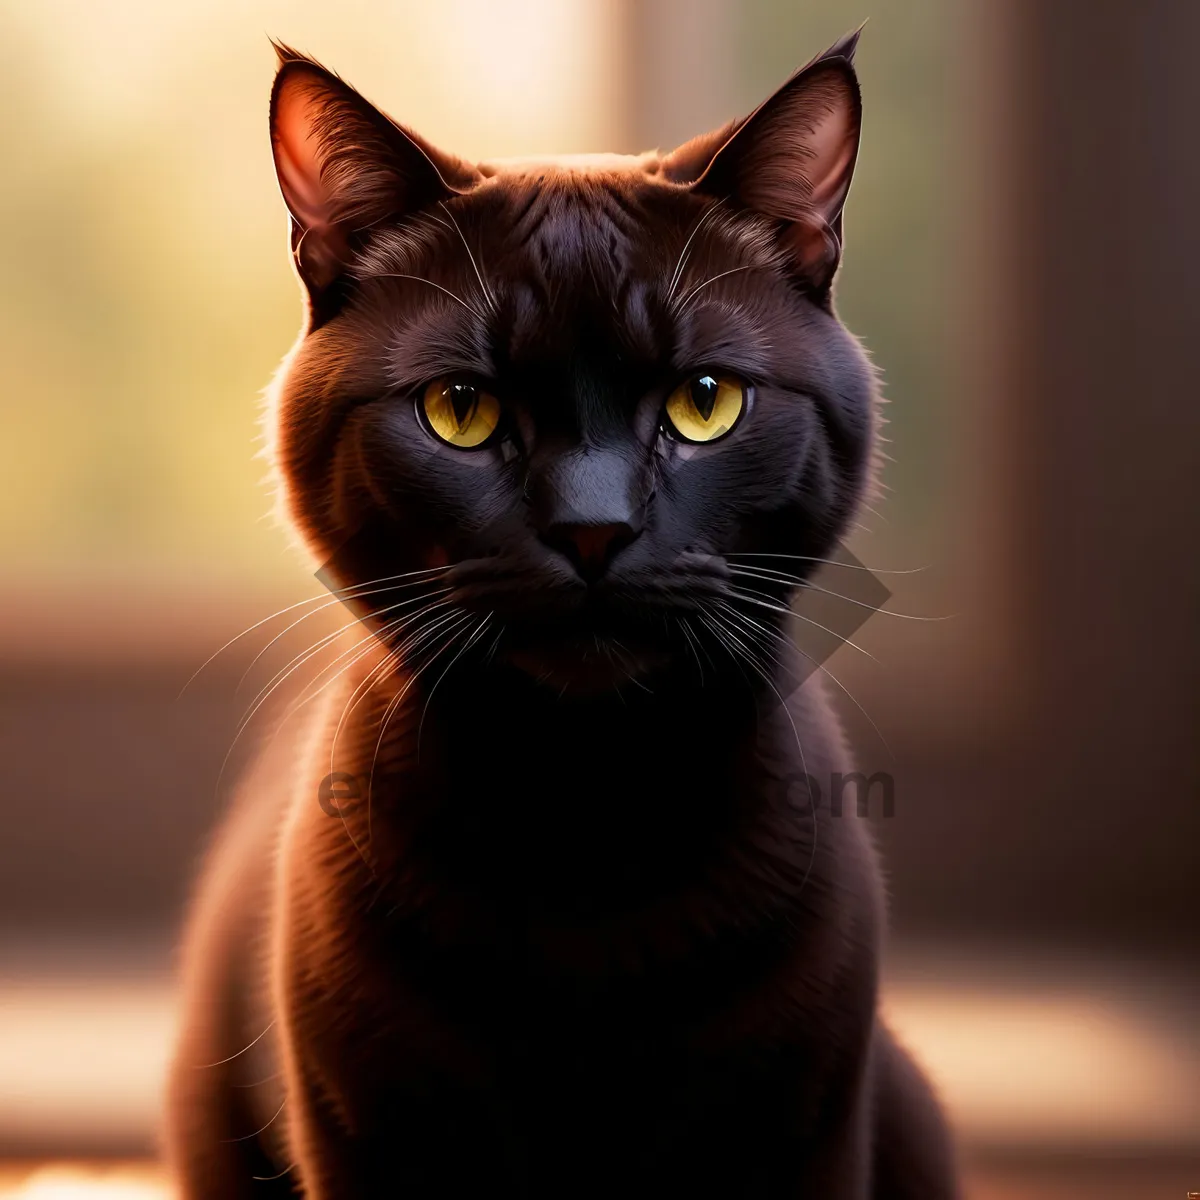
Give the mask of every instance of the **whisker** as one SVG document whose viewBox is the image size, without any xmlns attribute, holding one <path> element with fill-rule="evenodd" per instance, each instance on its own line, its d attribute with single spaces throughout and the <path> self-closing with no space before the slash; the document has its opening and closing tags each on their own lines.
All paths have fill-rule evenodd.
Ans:
<svg viewBox="0 0 1200 1200">
<path fill-rule="evenodd" d="M 815 799 L 810 788 L 806 788 L 811 818 L 812 836 L 809 861 L 796 894 L 803 892 L 810 878 L 815 862 L 819 837 L 819 829 Z M 767 685 L 776 696 L 792 730 L 794 739 L 801 759 L 801 768 L 807 780 L 809 776 L 805 753 L 794 717 L 788 704 L 771 679 L 766 679 Z"/>
<path fill-rule="evenodd" d="M 776 632 L 759 622 L 742 613 L 731 605 L 723 601 L 717 601 L 717 607 L 727 614 L 728 618 L 737 620 L 738 624 L 746 630 L 746 636 L 753 638 L 759 638 L 763 635 L 775 636 Z M 758 644 L 762 652 L 767 655 L 770 661 L 783 670 L 784 665 L 778 654 L 764 642 L 759 641 Z"/>
<path fill-rule="evenodd" d="M 342 726 L 360 702 L 387 673 L 398 664 L 408 643 L 404 643 L 390 650 L 383 660 L 369 672 L 366 678 L 357 685 L 341 715 L 331 743 L 330 766 L 333 772 L 336 745 Z M 445 607 L 454 607 L 451 601 L 441 601 L 434 604 L 428 604 L 416 613 L 388 622 L 373 636 L 386 645 L 386 638 L 406 626 Z M 339 672 L 340 676 L 362 658 L 361 654 Z M 449 593 L 452 589 L 441 589 L 440 595 Z M 380 615 L 390 610 L 383 609 Z"/>
<path fill-rule="evenodd" d="M 762 647 L 750 647 L 743 639 L 743 635 L 726 620 L 722 621 L 720 617 L 710 607 L 709 611 L 721 624 L 726 634 L 742 652 L 746 659 L 763 678 L 767 677 L 766 666 L 759 660 L 758 652 Z"/>
<path fill-rule="evenodd" d="M 839 599 L 856 606 L 894 618 L 920 622 L 931 622 L 935 623 L 954 619 L 953 614 L 941 615 L 930 615 L 908 614 L 885 608 L 879 608 L 840 593 L 809 582 L 805 586 L 811 590 Z"/>
<path fill-rule="evenodd" d="M 707 286 L 733 274 L 749 270 L 755 269 L 756 264 L 745 264 L 719 273 L 708 278 L 690 290 L 680 302 L 674 306 L 676 314 L 682 313 L 695 295 Z"/>
<path fill-rule="evenodd" d="M 324 638 L 314 647 L 263 695 L 254 701 L 247 714 L 243 717 L 223 758 L 214 787 L 215 793 L 219 794 L 223 780 L 231 758 L 243 735 L 257 713 L 277 688 L 308 659 L 342 635 L 357 622 L 351 622 Z M 281 719 L 276 728 L 276 735 L 295 712 L 314 696 L 298 703 Z M 340 654 L 335 663 L 345 656 Z"/>
<path fill-rule="evenodd" d="M 201 1064 L 196 1065 L 195 1069 L 210 1069 L 221 1066 L 233 1061 L 251 1049 L 274 1028 L 276 1021 L 272 1020 L 257 1036 L 241 1049 L 235 1053 L 213 1063 Z"/>
<path fill-rule="evenodd" d="M 458 660 L 475 642 L 490 622 L 493 614 L 489 613 L 453 657 L 443 670 L 427 694 L 418 726 L 417 736 L 416 757 L 419 762 L 422 733 L 424 724 L 432 698 L 437 688 Z"/>
<path fill-rule="evenodd" d="M 357 617 L 321 639 L 308 650 L 294 658 L 274 675 L 255 697 L 247 721 L 252 718 L 267 698 L 300 667 L 327 646 L 339 638 L 356 624 L 362 623 L 362 618 Z M 412 601 L 404 601 L 386 607 L 373 614 L 376 618 L 380 618 Z M 436 596 L 449 594 L 452 589 L 442 587 L 429 595 L 428 600 Z M 378 636 L 375 632 L 369 630 L 368 636 L 355 645 L 360 647 Z"/>
<path fill-rule="evenodd" d="M 382 663 L 367 677 L 368 688 L 350 710 L 351 716 L 354 708 L 371 692 L 378 683 L 398 667 L 406 654 L 417 649 L 422 640 L 426 640 L 440 627 L 457 616 L 456 611 L 441 616 L 430 626 L 423 627 L 412 634 L 386 656 Z M 337 739 L 347 714 L 345 707 L 331 745 L 331 770 L 332 774 Z M 371 795 L 369 782 L 367 802 L 367 845 L 371 843 Z M 346 826 L 347 834 L 366 865 L 371 869 L 357 843 Z M 420 672 L 419 668 L 401 692 L 401 698 Z M 392 711 L 390 705 L 384 717 L 384 724 Z M 456 631 L 461 626 L 461 621 L 453 627 Z M 373 758 L 371 779 L 373 780 L 374 762 Z M 376 744 L 376 756 L 380 746 Z M 342 819 L 345 828 L 344 815 Z"/>
<path fill-rule="evenodd" d="M 502 626 L 497 632 L 496 636 L 489 649 L 485 658 L 485 662 L 489 664 L 493 661 L 496 652 L 502 640 L 504 631 Z"/>
<path fill-rule="evenodd" d="M 441 609 L 455 606 L 449 601 L 441 601 L 435 604 L 428 605 L 416 613 L 399 618 L 385 624 L 379 631 L 362 640 L 352 647 L 350 652 L 375 639 L 386 645 L 386 639 L 393 634 Z M 357 685 L 351 699 L 366 685 L 363 699 L 377 683 L 399 664 L 407 648 L 420 632 L 419 628 L 397 647 L 389 650 L 382 661 L 368 673 L 367 679 Z M 323 691 L 338 679 L 344 676 L 353 666 L 370 652 L 369 646 L 337 672 L 335 676 L 324 684 L 319 691 Z M 335 731 L 330 754 L 330 768 L 333 772 L 337 738 L 348 713 L 344 705 L 342 716 Z M 434 623 L 435 629 L 441 620 Z M 355 700 L 354 707 L 360 702 Z M 350 710 L 350 716 L 353 711 L 353 706 Z"/>
<path fill-rule="evenodd" d="M 286 1095 L 275 1113 L 263 1126 L 251 1133 L 240 1137 L 227 1139 L 222 1139 L 222 1144 L 227 1144 L 241 1142 L 250 1140 L 259 1136 L 267 1130 L 278 1118 L 282 1113 L 288 1098 Z"/>
<path fill-rule="evenodd" d="M 444 602 L 386 624 L 377 635 L 373 633 L 340 654 L 318 674 L 280 721 L 271 739 L 272 743 L 280 730 L 299 710 L 316 699 L 371 652 L 368 643 L 385 637 L 403 627 L 419 620 L 431 611 L 445 606 Z M 417 634 L 412 634 L 408 640 L 391 652 L 367 675 L 372 687 L 397 665 L 405 648 Z M 314 691 L 307 694 L 321 676 L 336 667 L 351 653 L 354 657 L 338 669 L 334 675 Z M 442 622 L 441 617 L 435 626 Z"/>
<path fill-rule="evenodd" d="M 677 287 L 688 259 L 689 252 L 695 237 L 714 215 L 723 210 L 723 202 L 718 201 L 705 211 L 698 220 L 685 242 L 668 286 L 667 305 L 673 305 Z"/>
<path fill-rule="evenodd" d="M 175 699 L 178 700 L 204 669 L 209 665 L 222 653 L 242 638 L 274 619 L 298 608 L 313 604 L 326 599 L 326 595 L 323 593 L 291 604 L 261 619 L 231 638 L 215 651 L 200 665 L 183 686 Z M 354 597 L 358 589 L 370 587 L 387 582 L 409 578 L 418 575 L 445 572 L 447 567 L 436 567 L 385 577 L 346 589 L 337 594 L 339 598 Z"/>
<path fill-rule="evenodd" d="M 386 655 L 381 662 L 369 671 L 366 678 L 358 684 L 341 713 L 330 745 L 330 774 L 334 774 L 336 767 L 336 746 L 343 727 L 358 706 L 374 689 L 381 680 L 391 674 L 401 661 L 402 655 L 401 648 L 397 647 Z M 341 812 L 340 816 L 347 836 L 365 865 L 372 870 L 363 852 L 346 823 L 345 814 Z M 355 664 L 351 663 L 339 673 L 339 678 Z M 368 846 L 369 842 L 369 811 L 368 813 Z"/>
<path fill-rule="evenodd" d="M 253 658 L 240 679 L 238 687 L 242 686 L 253 668 L 270 649 L 274 645 L 293 629 L 313 615 L 345 600 L 343 596 L 336 596 L 293 621 L 267 643 Z M 356 598 L 369 598 L 387 593 L 405 586 L 414 587 L 427 585 L 430 581 L 422 580 L 360 593 Z M 418 596 L 402 603 L 416 603 L 425 597 Z M 451 589 L 442 589 L 438 594 L 444 594 Z"/>
<path fill-rule="evenodd" d="M 390 272 L 371 276 L 375 278 L 401 278 L 424 283 L 434 288 L 453 300 L 469 312 L 481 323 L 486 323 L 486 318 L 473 306 L 452 291 L 433 281 L 423 277 L 402 273 Z"/>
<path fill-rule="evenodd" d="M 377 635 L 371 634 L 339 654 L 310 681 L 279 723 L 280 728 L 302 708 L 311 703 L 340 681 L 360 661 L 371 653 L 371 642 L 377 640 Z M 391 655 L 386 658 L 368 673 L 369 678 L 377 671 L 386 671 Z M 393 628 L 402 626 L 407 619 L 401 618 L 385 627 L 381 633 L 390 632 Z M 332 669 L 333 673 L 325 682 L 314 688 L 320 678 Z"/>
<path fill-rule="evenodd" d="M 776 697 L 791 727 L 800 758 L 802 771 L 808 777 L 806 757 L 795 719 L 788 704 L 768 674 L 763 672 L 763 680 Z M 812 842 L 808 864 L 800 883 L 799 891 L 803 891 L 811 875 L 815 859 L 819 834 L 815 801 L 809 789 L 808 798 L 812 824 Z M 723 602 L 719 602 L 731 615 L 748 624 L 762 636 L 777 638 L 787 644 L 792 644 L 783 635 L 739 612 Z M 760 647 L 782 671 L 788 671 L 779 655 L 774 653 L 764 641 Z"/>
<path fill-rule="evenodd" d="M 895 756 L 889 744 L 876 723 L 867 710 L 840 680 L 820 661 L 802 649 L 796 642 L 779 631 L 762 629 L 767 632 L 787 646 L 793 649 L 829 678 L 851 701 L 869 723 L 890 757 L 894 760 Z"/>
<path fill-rule="evenodd" d="M 854 649 L 874 661 L 879 662 L 875 656 L 850 639 L 839 634 L 816 621 L 790 608 L 753 597 L 765 594 L 752 592 L 744 588 L 731 587 L 729 592 L 730 596 L 747 603 L 781 614 L 793 617 L 821 630 L 841 643 Z"/>
<path fill-rule="evenodd" d="M 749 688 L 750 682 L 742 668 L 742 656 L 738 652 L 737 646 L 731 642 L 722 626 L 713 619 L 714 615 L 709 612 L 702 612 L 697 614 L 700 620 L 729 655 Z"/>
<path fill-rule="evenodd" d="M 245 1089 L 256 1088 L 279 1079 L 283 1074 L 283 1070 L 278 1070 L 263 1078 L 252 1082 L 231 1082 L 229 1086 Z"/>
<path fill-rule="evenodd" d="M 887 569 L 870 567 L 857 563 L 850 563 L 824 558 L 791 554 L 760 552 L 731 552 L 723 555 L 726 560 L 735 560 L 743 558 L 774 558 L 820 564 L 854 570 L 864 571 L 877 575 L 904 575 L 920 573 L 930 568 L 926 566 L 906 569 Z"/>
<path fill-rule="evenodd" d="M 255 1181 L 261 1181 L 265 1182 L 276 1181 L 281 1179 L 295 1169 L 297 1163 L 294 1162 L 275 1175 L 265 1177 L 256 1175 L 251 1177 Z"/>
<path fill-rule="evenodd" d="M 393 650 L 386 655 L 383 660 L 368 672 L 366 678 L 357 685 L 343 709 L 336 726 L 330 746 L 330 773 L 335 772 L 336 748 L 343 726 L 353 715 L 356 708 L 370 693 L 376 684 L 392 670 L 399 662 L 399 651 Z"/>
<path fill-rule="evenodd" d="M 927 616 L 903 613 L 869 604 L 816 584 L 808 580 L 783 572 L 773 571 L 767 568 L 729 567 L 731 574 L 773 582 L 783 583 L 833 597 L 869 611 L 901 619 L 923 622 L 938 622 L 951 619 L 947 616 Z"/>
<path fill-rule="evenodd" d="M 390 701 L 381 718 L 379 734 L 377 738 L 368 779 L 368 841 L 371 837 L 370 826 L 371 800 L 374 776 L 380 750 L 391 718 L 421 674 L 437 656 L 436 652 L 431 655 L 415 670 L 395 697 Z M 458 623 L 453 625 L 449 632 L 450 640 L 471 618 L 471 614 L 460 614 Z M 432 634 L 434 627 L 424 632 L 426 636 Z M 441 643 L 442 647 L 448 645 L 449 641 Z M 437 624 L 444 622 L 447 618 L 442 618 Z"/>
<path fill-rule="evenodd" d="M 440 206 L 452 223 L 465 249 L 485 300 L 494 314 L 498 311 L 498 305 L 493 292 L 485 282 L 482 274 L 461 227 L 457 220 L 445 201 L 441 201 Z"/>
<path fill-rule="evenodd" d="M 703 667 L 697 647 L 694 633 L 691 629 L 686 616 L 681 619 L 679 626 L 691 651 L 697 666 L 700 686 L 703 687 L 704 677 Z"/>
<path fill-rule="evenodd" d="M 829 678 L 851 701 L 869 723 L 891 759 L 895 762 L 895 755 L 886 739 L 876 723 L 865 708 L 849 690 L 828 668 L 824 663 L 817 660 L 797 646 L 797 651 L 811 662 L 819 670 Z"/>
<path fill-rule="evenodd" d="M 623 644 L 614 638 L 610 638 L 612 646 L 615 647 L 621 660 L 619 664 L 629 682 L 648 694 L 653 694 L 652 689 L 637 679 L 631 671 L 627 663 L 634 662 L 634 657 Z M 612 653 L 607 645 L 604 650 L 611 661 Z"/>
<path fill-rule="evenodd" d="M 278 674 L 258 695 L 236 731 L 219 770 L 215 787 L 218 793 L 231 757 L 246 730 L 257 713 L 277 689 L 305 663 L 358 622 L 357 618 L 322 639 L 306 653 L 294 660 L 290 668 Z M 277 727 L 276 732 L 302 707 L 318 696 L 369 651 L 369 644 L 379 636 L 372 631 L 352 647 L 340 654 L 318 674 L 316 678 L 306 687 L 305 692 L 324 674 L 360 647 L 367 646 L 355 659 L 311 695 L 306 695 L 302 692 L 301 697 L 284 717 Z M 422 613 L 411 615 L 403 620 L 414 620 L 427 611 L 422 609 Z M 433 607 L 441 607 L 450 602 L 442 601 Z M 384 608 L 378 615 L 383 615 L 389 610 Z M 446 593 L 452 589 L 442 589 Z"/>
</svg>

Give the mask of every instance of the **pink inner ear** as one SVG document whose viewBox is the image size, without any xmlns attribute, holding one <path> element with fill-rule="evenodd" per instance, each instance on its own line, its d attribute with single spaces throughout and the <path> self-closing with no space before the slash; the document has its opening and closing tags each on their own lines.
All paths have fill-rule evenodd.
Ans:
<svg viewBox="0 0 1200 1200">
<path fill-rule="evenodd" d="M 318 153 L 319 145 L 315 128 L 316 106 L 313 96 L 302 78 L 294 78 L 284 81 L 277 96 L 274 126 L 274 147 L 277 172 L 286 203 L 295 217 L 305 229 L 323 229 L 328 227 L 331 198 L 321 182 L 321 165 Z"/>
</svg>

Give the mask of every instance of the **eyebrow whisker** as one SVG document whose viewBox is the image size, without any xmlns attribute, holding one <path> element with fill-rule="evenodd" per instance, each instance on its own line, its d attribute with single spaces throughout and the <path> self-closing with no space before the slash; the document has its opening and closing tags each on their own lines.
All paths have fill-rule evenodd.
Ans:
<svg viewBox="0 0 1200 1200">
<path fill-rule="evenodd" d="M 372 276 L 372 278 L 394 278 L 411 280 L 424 283 L 438 290 L 463 307 L 482 323 L 486 323 L 486 318 L 479 310 L 449 289 L 431 280 L 421 276 L 410 274 L 394 272 L 387 272 Z"/>
<path fill-rule="evenodd" d="M 719 273 L 706 279 L 688 292 L 683 299 L 673 306 L 676 314 L 682 313 L 693 297 L 704 288 L 721 279 L 739 272 L 755 269 L 756 264 L 745 264 Z"/>
</svg>

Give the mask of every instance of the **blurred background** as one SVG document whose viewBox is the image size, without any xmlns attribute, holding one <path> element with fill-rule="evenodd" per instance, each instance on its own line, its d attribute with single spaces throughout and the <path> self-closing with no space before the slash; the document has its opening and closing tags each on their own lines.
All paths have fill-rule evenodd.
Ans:
<svg viewBox="0 0 1200 1200">
<path fill-rule="evenodd" d="M 669 146 L 750 109 L 812 55 L 868 18 L 858 57 L 867 113 L 860 165 L 849 204 L 839 310 L 883 371 L 889 404 L 887 494 L 850 543 L 862 563 L 889 571 L 890 608 L 943 621 L 872 617 L 855 637 L 878 662 L 842 650 L 828 665 L 855 700 L 840 699 L 862 768 L 895 776 L 895 816 L 872 818 L 886 856 L 894 912 L 885 1001 L 896 1027 L 930 1067 L 958 1123 L 975 1198 L 1169 1197 L 1200 1189 L 1200 565 L 1200 403 L 1191 356 L 1200 308 L 1200 166 L 1191 125 L 1200 109 L 1200 4 L 1014 0 L 348 0 L 336 6 L 311 0 L 1 0 L 0 244 L 0 751 L 6 781 L 0 838 L 0 1196 L 160 1196 L 151 1169 L 160 1076 L 171 1031 L 174 936 L 205 837 L 227 795 L 220 767 L 257 692 L 312 634 L 286 637 L 240 680 L 280 623 L 258 628 L 179 689 L 222 642 L 288 603 L 322 592 L 271 518 L 258 450 L 258 395 L 297 332 L 301 308 L 268 147 L 266 112 L 275 36 L 324 61 L 400 120 L 466 157 Z M 231 754 L 226 783 L 260 725 L 253 724 Z"/>
</svg>

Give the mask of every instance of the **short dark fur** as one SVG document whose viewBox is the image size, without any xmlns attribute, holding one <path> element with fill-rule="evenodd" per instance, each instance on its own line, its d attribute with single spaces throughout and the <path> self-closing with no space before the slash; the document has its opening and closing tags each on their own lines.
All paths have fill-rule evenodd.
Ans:
<svg viewBox="0 0 1200 1200">
<path fill-rule="evenodd" d="M 783 623 L 789 594 L 836 545 L 872 479 L 874 374 L 830 300 L 860 122 L 851 37 L 806 67 L 749 118 L 667 154 L 596 163 L 465 165 L 403 131 L 318 65 L 282 47 L 272 106 L 274 146 L 310 319 L 276 384 L 271 434 L 285 510 L 311 552 L 345 588 L 386 580 L 357 599 L 378 636 L 323 698 L 326 706 L 264 755 L 213 854 L 186 948 L 185 1019 L 172 1076 L 168 1147 L 185 1197 L 594 1197 L 620 1195 L 942 1200 L 959 1195 L 944 1125 L 927 1085 L 876 1017 L 877 966 L 885 912 L 878 866 L 863 824 L 815 807 L 797 781 L 847 769 L 842 738 L 814 678 L 804 684 Z M 507 412 L 501 439 L 476 452 L 445 446 L 424 426 L 415 402 L 429 381 L 452 373 L 493 390 Z M 747 380 L 750 408 L 729 435 L 709 445 L 684 445 L 662 429 L 663 402 L 680 380 L 705 369 Z M 332 819 L 317 802 L 331 767 L 369 781 L 369 800 Z M 739 582 L 748 553 L 774 553 L 791 576 Z M 388 626 L 398 602 L 408 623 Z"/>
</svg>

